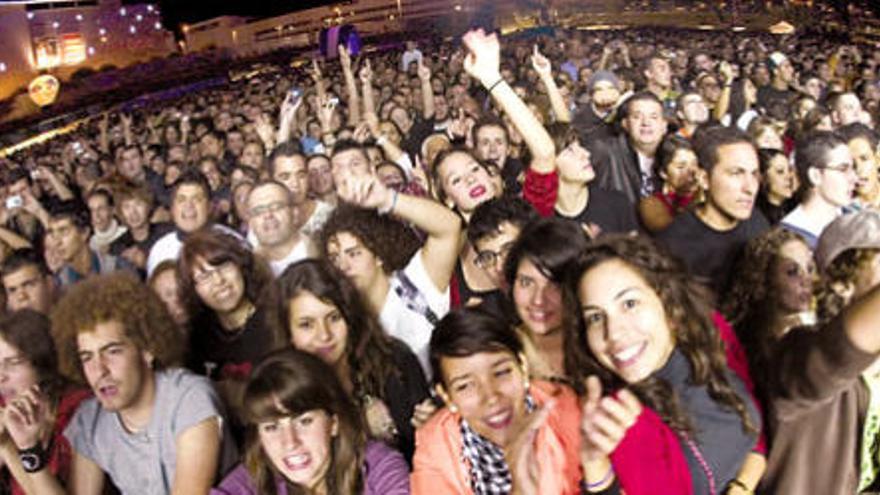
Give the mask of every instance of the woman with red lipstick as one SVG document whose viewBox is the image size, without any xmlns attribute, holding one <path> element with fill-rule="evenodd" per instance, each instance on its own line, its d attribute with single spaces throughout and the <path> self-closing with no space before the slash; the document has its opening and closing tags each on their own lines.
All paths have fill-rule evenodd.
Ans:
<svg viewBox="0 0 880 495">
<path fill-rule="evenodd" d="M 0 412 L 0 460 L 4 467 L 0 484 L 9 487 L 12 494 L 36 493 L 20 458 L 20 451 L 41 451 L 50 472 L 63 484 L 67 481 L 73 455 L 70 443 L 62 433 L 81 401 L 90 395 L 88 391 L 74 387 L 59 373 L 49 320 L 43 315 L 31 310 L 22 310 L 9 314 L 0 321 L 0 397 L 2 401 Z"/>
<path fill-rule="evenodd" d="M 742 381 L 728 368 L 724 346 L 713 321 L 711 307 L 704 288 L 691 280 L 679 264 L 658 251 L 656 246 L 645 238 L 610 236 L 594 242 L 571 267 L 568 297 L 578 320 L 565 335 L 566 369 L 574 385 L 581 386 L 588 377 L 604 391 L 632 390 L 645 406 L 638 419 L 626 427 L 624 436 L 613 442 L 597 442 L 595 432 L 587 432 L 584 442 L 598 445 L 605 462 L 585 471 L 586 479 L 615 477 L 626 494 L 656 493 L 658 485 L 667 493 L 747 493 L 753 491 L 763 472 L 763 458 L 755 453 L 761 418 Z"/>
<path fill-rule="evenodd" d="M 304 260 L 288 267 L 275 283 L 270 317 L 275 327 L 276 343 L 284 347 L 291 346 L 317 356 L 333 368 L 344 389 L 353 397 L 363 414 L 370 437 L 383 440 L 394 446 L 410 460 L 414 451 L 415 429 L 434 408 L 430 403 L 428 387 L 417 359 L 403 342 L 385 335 L 377 319 L 369 313 L 354 285 L 341 273 L 326 261 Z"/>
<path fill-rule="evenodd" d="M 408 465 L 400 454 L 382 443 L 368 440 L 356 408 L 329 366 L 315 356 L 289 348 L 271 353 L 255 369 L 244 391 L 245 416 L 248 432 L 244 463 L 232 471 L 219 486 L 211 491 L 212 495 L 289 495 L 298 494 L 321 495 L 349 494 L 378 495 L 409 495 Z"/>
<path fill-rule="evenodd" d="M 570 495 L 581 494 L 580 407 L 574 393 L 565 386 L 542 381 L 530 381 L 522 345 L 515 332 L 493 312 L 479 306 L 452 311 L 438 324 L 431 341 L 431 358 L 437 391 L 447 405 L 416 432 L 418 438 L 411 481 L 413 493 L 419 495 L 469 495 L 531 493 Z"/>
</svg>

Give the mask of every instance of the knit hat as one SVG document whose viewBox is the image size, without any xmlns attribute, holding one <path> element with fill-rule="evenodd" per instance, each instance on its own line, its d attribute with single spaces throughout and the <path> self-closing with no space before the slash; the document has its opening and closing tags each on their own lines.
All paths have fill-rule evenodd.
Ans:
<svg viewBox="0 0 880 495">
<path fill-rule="evenodd" d="M 613 72 L 605 70 L 601 70 L 594 73 L 590 79 L 588 86 L 592 93 L 594 85 L 600 82 L 604 81 L 612 83 L 619 91 L 620 87 L 620 80 Z"/>
<path fill-rule="evenodd" d="M 826 270 L 836 257 L 849 249 L 864 248 L 880 248 L 880 212 L 865 210 L 859 212 L 846 214 L 839 217 L 826 227 L 820 236 L 815 253 L 816 261 L 822 271 Z"/>
<path fill-rule="evenodd" d="M 770 54 L 766 62 L 769 70 L 772 71 L 778 67 L 787 60 L 787 56 L 779 51 L 775 51 Z"/>
</svg>

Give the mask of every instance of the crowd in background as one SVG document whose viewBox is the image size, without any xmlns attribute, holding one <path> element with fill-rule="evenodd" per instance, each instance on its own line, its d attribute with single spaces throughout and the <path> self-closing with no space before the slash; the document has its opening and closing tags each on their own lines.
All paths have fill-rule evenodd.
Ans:
<svg viewBox="0 0 880 495">
<path fill-rule="evenodd" d="M 596 32 L 558 30 L 504 37 L 476 29 L 451 42 L 361 52 L 295 66 L 260 62 L 245 76 L 132 108 L 110 109 L 72 132 L 7 156 L 0 171 L 0 274 L 5 302 L 0 324 L 0 450 L 4 489 L 11 493 L 141 493 L 612 494 L 872 493 L 880 484 L 880 150 L 880 49 L 810 34 L 784 36 L 663 29 Z"/>
</svg>

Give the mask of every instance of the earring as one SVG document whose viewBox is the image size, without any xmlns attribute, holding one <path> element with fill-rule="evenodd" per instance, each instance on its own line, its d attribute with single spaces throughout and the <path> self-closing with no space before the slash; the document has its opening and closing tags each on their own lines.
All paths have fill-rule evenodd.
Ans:
<svg viewBox="0 0 880 495">
<path fill-rule="evenodd" d="M 525 377 L 523 380 L 523 386 L 525 391 L 528 392 L 530 387 L 530 381 L 528 377 Z"/>
<path fill-rule="evenodd" d="M 459 412 L 457 406 L 453 403 L 449 403 L 447 407 L 451 413 L 456 414 Z"/>
</svg>

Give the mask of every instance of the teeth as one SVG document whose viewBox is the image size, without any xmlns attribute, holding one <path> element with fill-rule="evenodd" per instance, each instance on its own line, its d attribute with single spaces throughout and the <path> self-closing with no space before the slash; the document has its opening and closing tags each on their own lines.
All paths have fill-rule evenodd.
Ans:
<svg viewBox="0 0 880 495">
<path fill-rule="evenodd" d="M 300 467 L 308 462 L 309 458 L 308 454 L 302 454 L 296 455 L 288 456 L 284 458 L 284 462 L 289 466 L 296 468 L 296 467 Z"/>
<path fill-rule="evenodd" d="M 639 353 L 641 349 L 641 345 L 637 344 L 625 349 L 619 352 L 614 354 L 615 359 L 619 361 L 626 361 L 634 357 Z"/>
</svg>

